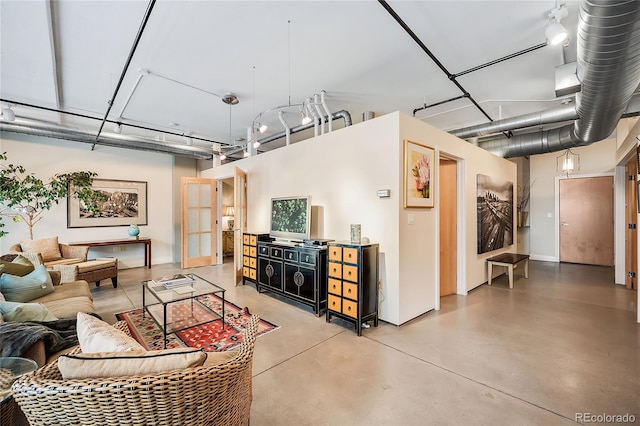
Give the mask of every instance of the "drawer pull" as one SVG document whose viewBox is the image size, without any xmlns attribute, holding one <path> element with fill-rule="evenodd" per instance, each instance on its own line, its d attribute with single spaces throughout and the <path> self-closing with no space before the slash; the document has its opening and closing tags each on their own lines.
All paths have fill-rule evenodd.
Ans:
<svg viewBox="0 0 640 426">
<path fill-rule="evenodd" d="M 305 259 L 306 262 L 310 261 L 309 260 L 309 256 L 306 256 Z"/>
<path fill-rule="evenodd" d="M 347 308 L 348 311 L 351 311 L 351 307 L 349 305 Z"/>
<path fill-rule="evenodd" d="M 289 259 L 292 259 L 293 255 L 292 257 L 292 253 L 289 253 Z"/>
<path fill-rule="evenodd" d="M 333 271 L 334 273 L 338 271 L 337 270 L 334 266 Z"/>
<path fill-rule="evenodd" d="M 350 294 L 351 293 L 351 289 L 349 288 L 347 292 Z"/>
<path fill-rule="evenodd" d="M 351 271 L 348 271 L 348 275 L 351 276 Z"/>
<path fill-rule="evenodd" d="M 352 257 L 351 253 L 349 253 L 348 256 L 350 259 Z"/>
</svg>

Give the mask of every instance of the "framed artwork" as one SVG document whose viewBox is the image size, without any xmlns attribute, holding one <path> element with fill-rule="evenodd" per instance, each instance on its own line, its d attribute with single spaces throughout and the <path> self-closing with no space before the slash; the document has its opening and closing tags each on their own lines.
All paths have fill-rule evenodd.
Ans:
<svg viewBox="0 0 640 426">
<path fill-rule="evenodd" d="M 513 244 L 513 229 L 514 225 L 513 218 L 514 204 L 513 183 L 505 180 L 485 175 L 477 174 L 477 253 L 479 254 L 492 251 L 501 248 L 509 246 Z"/>
<path fill-rule="evenodd" d="M 435 197 L 435 152 L 434 148 L 415 142 L 408 140 L 404 140 L 404 208 L 433 208 Z"/>
<path fill-rule="evenodd" d="M 132 224 L 147 225 L 147 182 L 118 180 L 94 179 L 92 188 L 97 194 L 99 213 L 95 214 L 85 208 L 81 201 L 73 197 L 68 197 L 67 206 L 67 228 L 93 227 L 128 226 Z"/>
</svg>

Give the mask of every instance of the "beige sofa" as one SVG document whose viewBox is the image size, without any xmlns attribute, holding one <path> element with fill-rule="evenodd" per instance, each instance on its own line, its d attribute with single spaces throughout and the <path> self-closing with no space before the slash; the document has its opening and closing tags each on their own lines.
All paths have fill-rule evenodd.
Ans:
<svg viewBox="0 0 640 426">
<path fill-rule="evenodd" d="M 89 286 L 87 282 L 83 280 L 62 283 L 60 282 L 61 274 L 57 271 L 49 271 L 54 285 L 54 291 L 41 297 L 27 301 L 30 303 L 43 303 L 51 313 L 58 318 L 75 318 L 78 312 L 92 313 L 96 312 Z M 41 366 L 56 359 L 59 354 L 54 354 L 47 359 L 45 353 L 44 343 L 39 341 L 23 354 L 21 356 L 33 359 Z M 0 256 L 1 260 L 12 261 L 16 254 Z"/>
</svg>

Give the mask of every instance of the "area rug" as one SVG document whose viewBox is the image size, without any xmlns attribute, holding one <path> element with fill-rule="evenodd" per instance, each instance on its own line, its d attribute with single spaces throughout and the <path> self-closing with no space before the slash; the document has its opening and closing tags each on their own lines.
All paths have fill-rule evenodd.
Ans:
<svg viewBox="0 0 640 426">
<path fill-rule="evenodd" d="M 242 332 L 246 327 L 251 315 L 247 307 L 241 308 L 225 299 L 225 318 L 224 330 L 219 320 L 186 329 L 167 335 L 167 348 L 191 347 L 200 348 L 209 352 L 217 352 L 230 350 L 241 344 L 243 336 Z M 116 319 L 126 321 L 133 337 L 148 350 L 159 350 L 164 348 L 162 329 L 148 313 L 143 317 L 141 308 L 116 314 Z M 187 316 L 202 315 L 208 308 L 219 314 L 222 310 L 222 299 L 212 294 L 197 297 L 192 309 L 186 309 L 187 303 L 170 310 L 172 305 L 168 305 L 168 312 L 174 322 L 179 323 Z M 261 318 L 258 330 L 257 336 L 263 335 L 280 327 Z"/>
</svg>

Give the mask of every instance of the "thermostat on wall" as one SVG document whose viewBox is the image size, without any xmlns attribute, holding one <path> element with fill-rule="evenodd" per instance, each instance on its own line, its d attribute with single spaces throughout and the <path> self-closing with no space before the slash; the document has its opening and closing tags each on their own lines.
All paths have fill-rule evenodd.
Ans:
<svg viewBox="0 0 640 426">
<path fill-rule="evenodd" d="M 390 189 L 382 189 L 377 191 L 377 196 L 380 198 L 386 198 L 390 197 Z"/>
</svg>

